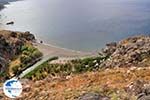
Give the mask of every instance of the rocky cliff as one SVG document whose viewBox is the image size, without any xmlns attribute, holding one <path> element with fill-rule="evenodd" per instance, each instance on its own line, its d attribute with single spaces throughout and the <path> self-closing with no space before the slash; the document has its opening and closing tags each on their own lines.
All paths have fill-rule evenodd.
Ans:
<svg viewBox="0 0 150 100">
<path fill-rule="evenodd" d="M 148 36 L 135 36 L 123 40 L 117 43 L 115 42 L 107 44 L 106 48 L 102 50 L 103 54 L 104 54 L 110 57 L 102 63 L 100 67 L 100 70 L 76 74 L 72 74 L 67 76 L 62 76 L 60 77 L 56 76 L 52 77 L 51 75 L 41 80 L 36 81 L 25 79 L 21 79 L 20 81 L 22 82 L 23 86 L 23 91 L 22 95 L 16 100 L 72 100 L 149 100 L 150 96 L 150 61 L 150 37 Z M 1 90 L 0 93 L 0 98 L 3 100 L 8 100 L 10 99 L 3 95 Z M 23 41 L 28 39 L 30 38 L 27 39 L 23 37 Z M 45 73 L 43 74 L 47 74 L 49 73 Z"/>
<path fill-rule="evenodd" d="M 113 42 L 114 43 L 110 43 L 106 45 L 107 47 L 102 51 L 105 55 L 109 55 L 111 57 L 100 66 L 109 67 L 131 67 L 136 66 L 134 67 L 150 66 L 149 57 L 150 59 L 150 36 L 133 36 L 135 37 L 131 37 L 123 40 L 117 43 Z"/>
<path fill-rule="evenodd" d="M 0 0 L 0 10 L 4 8 L 5 6 L 3 5 L 9 4 L 9 2 L 19 1 L 17 0 Z"/>
<path fill-rule="evenodd" d="M 150 37 L 148 36 L 135 36 L 119 41 L 121 42 L 114 42 L 107 44 L 105 48 L 102 51 L 103 54 L 109 56 L 109 58 L 100 65 L 100 68 L 105 68 L 101 70 L 95 72 L 86 72 L 81 74 L 71 75 L 66 77 L 60 78 L 52 78 L 48 77 L 43 80 L 37 81 L 34 84 L 33 81 L 27 81 L 29 84 L 24 86 L 24 92 L 21 98 L 21 99 L 28 96 L 29 97 L 25 100 L 31 99 L 36 100 L 37 98 L 40 100 L 47 100 L 48 98 L 54 100 L 62 100 L 60 99 L 69 100 L 149 100 L 150 95 L 149 90 L 150 78 L 149 74 L 150 68 L 150 62 L 149 64 L 150 56 Z"/>
<path fill-rule="evenodd" d="M 34 81 L 26 79 L 21 80 L 23 84 L 23 91 L 22 95 L 17 99 L 20 100 L 54 100 L 149 100 L 150 96 L 150 62 L 150 37 L 148 36 L 134 36 L 136 37 L 131 37 L 123 40 L 117 43 L 115 42 L 107 44 L 106 48 L 102 50 L 103 54 L 104 54 L 108 56 L 110 58 L 103 62 L 99 68 L 104 67 L 98 71 L 86 72 L 78 74 L 74 74 L 72 75 L 59 77 L 57 76 L 53 77 L 49 76 L 42 80 Z M 2 97 L 4 100 L 7 99 L 3 94 Z"/>
<path fill-rule="evenodd" d="M 28 42 L 33 41 L 35 41 L 35 37 L 31 34 L 29 33 L 31 32 L 20 33 L 22 32 L 16 32 L 3 30 L 1 31 L 0 32 L 0 73 L 6 72 L 6 71 L 8 67 L 9 62 L 16 56 L 21 52 L 21 47 Z"/>
</svg>

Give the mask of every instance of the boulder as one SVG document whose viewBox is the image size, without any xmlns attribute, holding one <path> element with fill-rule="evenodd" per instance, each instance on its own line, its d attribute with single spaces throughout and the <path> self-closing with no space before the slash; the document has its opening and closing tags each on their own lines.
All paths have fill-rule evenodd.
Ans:
<svg viewBox="0 0 150 100">
<path fill-rule="evenodd" d="M 103 96 L 97 93 L 86 93 L 82 94 L 81 96 L 79 96 L 77 100 L 110 100 L 110 98 L 106 96 Z"/>
<path fill-rule="evenodd" d="M 141 80 L 135 80 L 137 81 L 133 82 L 127 86 L 126 91 L 127 92 L 131 94 L 136 95 L 136 96 L 142 93 L 144 86 L 146 83 L 145 81 Z"/>
<path fill-rule="evenodd" d="M 16 38 L 17 38 L 17 32 L 11 32 L 10 35 L 11 37 Z"/>
<path fill-rule="evenodd" d="M 28 31 L 26 31 L 23 35 L 24 38 L 28 41 L 35 41 L 35 36 Z"/>
<path fill-rule="evenodd" d="M 139 100 L 150 100 L 150 95 L 148 96 L 141 96 L 143 97 L 136 99 Z"/>
<path fill-rule="evenodd" d="M 138 96 L 138 100 L 150 100 L 150 85 L 145 85 L 142 90 L 143 91 L 136 96 Z"/>
</svg>

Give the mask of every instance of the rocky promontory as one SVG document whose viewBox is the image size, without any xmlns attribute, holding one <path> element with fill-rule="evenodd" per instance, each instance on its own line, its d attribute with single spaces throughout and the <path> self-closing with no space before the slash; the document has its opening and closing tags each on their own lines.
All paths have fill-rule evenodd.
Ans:
<svg viewBox="0 0 150 100">
<path fill-rule="evenodd" d="M 47 62 L 41 65 L 42 67 L 36 70 L 33 75 L 33 79 L 39 78 L 39 80 L 33 80 L 29 78 L 24 78 L 20 80 L 23 86 L 23 91 L 21 95 L 16 99 L 19 100 L 76 100 L 149 100 L 150 96 L 150 57 L 150 36 L 146 36 L 140 35 L 142 36 L 136 36 L 130 37 L 119 42 L 108 43 L 105 48 L 101 51 L 102 53 L 98 59 L 92 58 L 81 60 L 74 60 L 73 62 L 69 62 L 65 64 L 51 64 Z M 35 38 L 27 32 L 21 35 L 21 37 L 17 35 L 17 40 L 18 38 L 25 43 L 25 41 L 31 41 Z M 8 36 L 4 36 L 5 40 L 8 37 L 13 40 L 16 35 L 11 32 Z M 0 90 L 2 100 L 9 100 Z M 102 59 L 101 56 L 106 56 L 106 59 Z M 77 69 L 78 73 L 72 73 Z"/>
<path fill-rule="evenodd" d="M 19 55 L 20 52 L 21 54 L 21 47 L 27 43 L 27 42 L 31 42 L 36 40 L 35 39 L 34 35 L 30 34 L 30 32 L 17 32 L 11 31 L 1 30 L 0 33 L 0 72 L 1 74 L 7 70 L 9 62 L 11 62 L 11 61 L 15 56 Z"/>
<path fill-rule="evenodd" d="M 76 74 L 72 74 L 72 73 L 67 76 L 63 76 L 59 77 L 58 75 L 52 77 L 51 72 L 54 74 L 55 67 L 58 74 L 60 69 L 60 73 L 66 72 L 72 70 L 73 63 L 69 64 L 68 65 L 71 69 L 67 69 L 67 65 L 66 63 L 63 68 L 62 64 L 58 65 L 54 65 L 50 67 L 47 63 L 45 68 L 39 71 L 41 73 L 36 73 L 38 76 L 44 71 L 42 75 L 46 75 L 49 76 L 43 79 L 34 81 L 32 80 L 24 79 L 22 80 L 24 84 L 23 88 L 24 86 L 23 93 L 20 98 L 17 99 L 21 100 L 23 99 L 27 100 L 31 99 L 34 100 L 38 99 L 41 100 L 45 99 L 46 100 L 52 99 L 53 100 L 149 100 L 150 94 L 149 92 L 150 90 L 149 86 L 150 82 L 150 78 L 149 74 L 150 68 L 150 37 L 148 36 L 133 36 L 135 37 L 130 37 L 119 42 L 113 42 L 106 45 L 106 46 L 107 47 L 102 50 L 102 54 L 108 57 L 106 60 L 102 61 L 98 61 L 98 59 L 93 61 L 90 60 L 92 59 L 86 59 L 83 63 L 82 59 L 76 66 L 77 67 L 81 70 L 81 67 L 86 70 L 88 66 L 92 65 L 91 66 L 90 68 L 97 68 L 92 64 L 100 65 L 100 69 L 98 71 L 97 69 L 93 71 L 88 70 L 87 72 L 85 71 L 81 73 Z M 86 67 L 83 67 L 85 63 Z M 77 61 L 73 62 L 76 63 Z M 53 67 L 54 69 L 51 68 Z"/>
<path fill-rule="evenodd" d="M 19 0 L 0 0 L 0 10 L 6 7 L 5 6 L 7 3 L 8 5 L 10 1 L 11 2 L 17 1 Z"/>
<path fill-rule="evenodd" d="M 104 54 L 110 56 L 109 59 L 106 60 L 101 66 L 112 68 L 115 67 L 133 67 L 133 66 L 135 67 L 150 66 L 150 61 L 149 63 L 150 57 L 150 36 L 146 36 L 140 35 L 142 36 L 138 36 L 130 37 L 121 41 L 117 43 L 115 42 L 110 43 L 106 45 L 107 47 L 101 51 L 104 53 Z"/>
</svg>

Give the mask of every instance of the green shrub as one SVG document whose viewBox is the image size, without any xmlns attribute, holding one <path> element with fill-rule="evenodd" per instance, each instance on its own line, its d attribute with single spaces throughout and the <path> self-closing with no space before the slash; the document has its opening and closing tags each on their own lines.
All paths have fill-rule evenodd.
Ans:
<svg viewBox="0 0 150 100">
<path fill-rule="evenodd" d="M 32 60 L 33 59 L 29 56 L 22 55 L 20 58 L 20 59 L 23 64 L 27 64 L 31 62 Z"/>
<path fill-rule="evenodd" d="M 26 50 L 25 50 L 21 53 L 25 55 L 30 55 L 31 53 Z"/>
<path fill-rule="evenodd" d="M 28 51 L 28 47 L 25 45 L 21 47 L 21 51 L 23 52 L 24 51 Z"/>
<path fill-rule="evenodd" d="M 43 54 L 36 48 L 31 45 L 25 45 L 21 47 L 21 49 L 22 55 L 20 56 L 21 66 L 22 64 L 21 68 L 25 68 L 24 69 L 30 66 L 31 64 L 32 66 L 35 62 L 36 64 L 36 62 L 39 58 L 43 56 Z"/>
<path fill-rule="evenodd" d="M 58 59 L 58 57 L 53 57 L 47 60 L 47 61 L 43 62 L 43 64 L 40 65 L 37 67 L 34 70 L 28 73 L 28 74 L 25 76 L 25 78 L 29 78 L 29 79 L 32 79 L 34 77 L 35 79 L 39 80 L 39 79 L 42 79 L 46 77 L 46 75 L 44 74 L 45 71 L 47 72 L 53 73 L 54 72 L 54 73 L 60 70 L 56 70 L 55 66 L 52 66 L 49 64 L 49 61 L 55 60 Z M 46 70 L 47 70 L 47 71 Z"/>
<path fill-rule="evenodd" d="M 31 45 L 25 45 L 21 47 L 21 50 L 23 53 L 27 53 L 28 56 L 28 53 L 32 53 L 39 50 Z M 27 53 L 27 52 L 29 52 Z"/>
<path fill-rule="evenodd" d="M 33 52 L 31 56 L 33 57 L 31 58 L 36 58 L 34 59 L 41 57 L 42 55 L 43 54 L 39 51 L 37 50 Z"/>
<path fill-rule="evenodd" d="M 25 78 L 27 78 L 32 79 L 34 75 L 34 79 L 37 80 L 45 78 L 49 74 L 53 76 L 54 75 L 70 75 L 71 73 L 75 74 L 77 73 L 81 73 L 89 71 L 92 71 L 98 68 L 95 67 L 95 64 L 98 63 L 99 65 L 101 61 L 107 59 L 104 57 L 95 57 L 87 58 L 83 59 L 73 60 L 69 63 L 63 64 L 49 64 L 49 61 L 58 59 L 58 57 L 54 57 L 50 59 L 39 66 L 34 70 L 25 76 Z M 96 60 L 96 62 L 94 61 Z M 46 73 L 48 74 L 45 74 Z"/>
<path fill-rule="evenodd" d="M 19 70 L 20 66 L 18 65 L 14 66 L 13 65 L 12 71 L 13 69 L 13 74 L 17 74 L 17 73 Z"/>
</svg>

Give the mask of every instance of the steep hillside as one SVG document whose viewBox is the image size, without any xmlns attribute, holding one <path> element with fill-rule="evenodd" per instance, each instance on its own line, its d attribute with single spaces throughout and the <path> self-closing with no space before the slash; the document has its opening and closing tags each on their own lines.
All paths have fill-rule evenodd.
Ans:
<svg viewBox="0 0 150 100">
<path fill-rule="evenodd" d="M 146 92 L 149 91 L 150 77 L 150 67 L 146 68 L 134 68 L 136 69 L 130 68 L 123 68 L 109 69 L 96 72 L 88 72 L 80 74 L 72 75 L 64 77 L 48 77 L 43 80 L 36 81 L 22 80 L 23 84 L 24 83 L 23 87 L 24 87 L 23 93 L 20 98 L 17 99 L 20 100 L 48 100 L 137 100 L 138 96 L 140 98 L 142 98 L 150 95 L 150 94 Z M 97 94 L 99 99 L 88 99 L 91 98 L 96 98 L 96 96 L 94 95 L 88 96 L 92 93 Z M 139 100 L 150 100 L 148 99 L 138 99 Z M 83 95 L 88 94 L 85 96 Z"/>
<path fill-rule="evenodd" d="M 106 48 L 102 50 L 101 56 L 107 56 L 107 59 L 103 60 L 104 59 L 91 59 L 89 58 L 85 60 L 74 61 L 70 63 L 68 61 L 68 65 L 56 64 L 58 65 L 49 66 L 48 63 L 42 65 L 38 71 L 38 68 L 30 79 L 22 79 L 23 87 L 23 91 L 22 95 L 17 99 L 20 100 L 75 100 L 149 100 L 150 96 L 150 58 L 150 36 L 134 36 L 136 37 L 131 37 L 123 40 L 117 43 L 113 43 L 107 44 Z M 38 80 L 30 80 L 35 78 L 33 77 L 43 77 Z M 7 99 L 4 95 L 0 95 L 3 99 Z M 78 73 L 73 73 L 76 68 Z M 44 78 L 43 75 L 47 75 Z M 94 67 L 98 64 L 99 66 Z"/>
<path fill-rule="evenodd" d="M 41 65 L 41 67 L 32 73 L 31 77 L 26 77 L 30 79 L 21 79 L 23 86 L 23 92 L 21 96 L 16 100 L 149 100 L 150 96 L 150 57 L 150 36 L 134 36 L 136 37 L 131 37 L 123 40 L 117 43 L 113 43 L 107 44 L 107 47 L 100 52 L 100 57 L 96 58 L 91 58 L 80 60 L 76 60 L 69 62 L 65 65 L 59 64 L 51 64 L 47 62 Z M 6 98 L 0 90 L 0 96 L 2 100 L 9 100 L 9 98 Z"/>
<path fill-rule="evenodd" d="M 109 67 L 109 68 L 112 67 L 133 67 L 133 66 L 137 67 L 150 66 L 150 36 L 133 36 L 135 37 L 131 37 L 123 40 L 118 43 L 112 42 L 114 43 L 107 44 L 107 46 L 104 50 L 103 48 L 103 53 L 110 56 L 111 57 L 100 66 Z"/>
<path fill-rule="evenodd" d="M 9 63 L 13 60 L 19 55 L 21 54 L 21 50 L 22 46 L 26 45 L 27 44 L 31 44 L 32 41 L 35 41 L 35 37 L 31 34 L 28 32 L 23 33 L 19 32 L 16 32 L 3 30 L 1 31 L 0 32 L 0 78 L 2 78 L 6 77 L 6 74 L 8 70 Z M 2 77 L 3 76 L 5 77 Z"/>
</svg>

